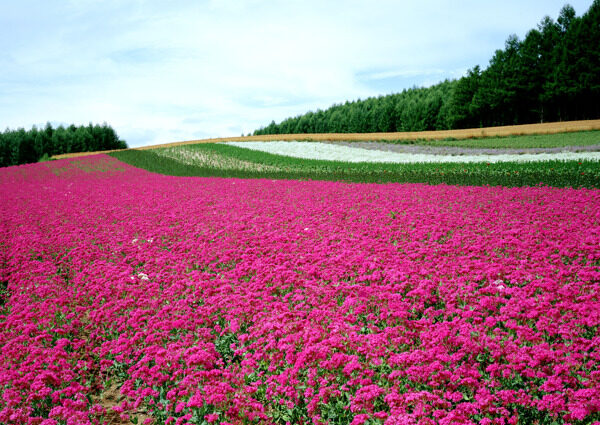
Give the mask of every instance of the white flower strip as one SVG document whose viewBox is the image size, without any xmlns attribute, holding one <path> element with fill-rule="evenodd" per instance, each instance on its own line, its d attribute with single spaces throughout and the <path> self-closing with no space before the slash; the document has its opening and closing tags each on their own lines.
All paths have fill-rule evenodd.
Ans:
<svg viewBox="0 0 600 425">
<path fill-rule="evenodd" d="M 600 160 L 600 152 L 569 152 L 532 154 L 464 155 L 448 155 L 414 154 L 372 150 L 315 142 L 302 142 L 270 141 L 268 142 L 225 142 L 226 144 L 238 147 L 297 158 L 352 162 L 406 163 L 458 163 L 487 162 L 491 163 L 500 162 L 521 162 L 559 160 Z"/>
</svg>

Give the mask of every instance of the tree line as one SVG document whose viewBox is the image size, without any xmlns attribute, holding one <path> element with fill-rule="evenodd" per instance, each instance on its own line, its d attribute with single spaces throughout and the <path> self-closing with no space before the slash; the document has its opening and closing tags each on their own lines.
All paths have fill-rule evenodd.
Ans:
<svg viewBox="0 0 600 425">
<path fill-rule="evenodd" d="M 521 40 L 515 34 L 507 38 L 504 48 L 497 50 L 491 59 L 487 68 L 481 69 L 478 65 L 468 71 L 465 76 L 457 80 L 447 80 L 431 87 L 406 89 L 400 93 L 349 102 L 286 119 L 278 124 L 274 122 L 255 131 L 255 135 L 275 134 L 418 131 L 481 127 L 600 118 L 600 0 L 595 0 L 587 12 L 578 18 L 572 6 L 566 5 L 562 8 L 556 21 L 547 16 Z"/>
<path fill-rule="evenodd" d="M 44 158 L 48 158 L 54 155 L 77 152 L 89 152 L 105 150 L 122 149 L 127 148 L 127 143 L 119 138 L 113 128 L 106 124 L 100 125 L 77 126 L 73 125 L 66 127 L 61 126 L 54 128 L 48 122 L 43 129 L 33 128 L 27 131 L 22 128 L 15 130 L 6 129 L 0 136 L 0 167 L 36 162 Z"/>
</svg>

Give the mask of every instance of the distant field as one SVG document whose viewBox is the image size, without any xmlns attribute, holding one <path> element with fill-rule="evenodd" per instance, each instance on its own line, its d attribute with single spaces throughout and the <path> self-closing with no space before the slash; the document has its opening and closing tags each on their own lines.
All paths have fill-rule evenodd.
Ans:
<svg viewBox="0 0 600 425">
<path fill-rule="evenodd" d="M 413 132 L 377 133 L 341 133 L 272 135 L 220 138 L 193 140 L 176 142 L 137 148 L 143 150 L 201 143 L 215 143 L 225 141 L 256 141 L 289 140 L 335 141 L 386 141 L 398 143 L 426 143 L 443 146 L 482 147 L 537 147 L 552 147 L 576 144 L 583 145 L 595 144 L 600 142 L 600 132 L 595 130 L 600 130 L 600 120 L 587 120 L 565 122 L 468 129 L 436 131 Z M 55 155 L 56 159 L 88 155 L 93 153 Z M 534 136 L 524 138 L 514 136 Z"/>
<path fill-rule="evenodd" d="M 567 161 L 561 160 L 525 162 L 509 162 L 489 163 L 485 162 L 465 163 L 406 163 L 402 164 L 386 163 L 349 162 L 297 158 L 247 149 L 220 143 L 181 146 L 151 150 L 131 150 L 114 152 L 110 155 L 133 166 L 157 173 L 178 176 L 189 176 L 285 179 L 292 180 L 325 180 L 359 182 L 415 182 L 435 184 L 506 186 L 510 187 L 543 185 L 559 187 L 577 187 L 600 188 L 600 161 L 594 160 Z"/>
<path fill-rule="evenodd" d="M 508 187 L 543 185 L 559 187 L 577 187 L 600 188 L 600 162 L 595 158 L 599 152 L 577 154 L 578 149 L 600 151 L 600 120 L 590 121 L 433 132 L 373 134 L 320 134 L 240 137 L 181 142 L 108 153 L 113 157 L 134 166 L 158 173 L 179 176 L 189 176 L 321 180 L 334 180 L 356 182 L 416 182 L 434 184 L 510 186 Z M 298 140 L 305 141 L 339 141 L 349 145 L 363 146 L 360 141 L 384 141 L 389 149 L 405 149 L 417 147 L 430 150 L 441 149 L 466 151 L 467 155 L 450 157 L 444 162 L 441 156 L 424 160 L 425 155 L 417 155 L 406 163 L 379 163 L 355 162 L 360 159 L 327 160 L 322 158 L 305 159 L 247 149 L 244 143 L 234 147 L 221 142 L 281 141 Z M 571 151 L 564 154 L 516 152 L 523 155 L 507 157 L 496 163 L 499 157 L 487 156 L 476 158 L 472 164 L 473 156 L 468 153 L 468 149 L 505 149 L 511 154 L 511 149 L 561 149 Z M 379 152 L 385 159 L 386 155 L 398 157 L 396 153 Z M 59 157 L 70 157 L 90 154 L 68 154 Z M 490 137 L 478 138 L 482 134 Z"/>
<path fill-rule="evenodd" d="M 409 141 L 426 140 L 461 139 L 531 135 L 546 135 L 551 134 L 600 130 L 600 120 L 586 120 L 584 121 L 577 121 L 494 127 L 436 131 L 381 133 L 336 133 L 302 134 L 269 135 L 193 140 L 145 147 L 140 149 L 152 149 L 158 147 L 167 147 L 185 144 L 212 143 L 223 141 L 300 140 L 309 140 L 320 141 L 329 140 L 333 141 L 376 140 L 398 141 L 403 140 Z"/>
</svg>

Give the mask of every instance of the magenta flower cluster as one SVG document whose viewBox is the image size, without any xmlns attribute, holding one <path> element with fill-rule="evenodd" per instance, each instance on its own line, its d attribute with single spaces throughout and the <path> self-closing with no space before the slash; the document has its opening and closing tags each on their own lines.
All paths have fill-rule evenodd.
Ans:
<svg viewBox="0 0 600 425">
<path fill-rule="evenodd" d="M 592 423 L 600 417 L 600 191 L 571 189 L 472 187 L 172 177 L 152 174 L 101 155 L 0 169 L 0 280 L 4 285 L 0 310 L 0 423 L 49 425 L 114 423 L 221 424 L 263 423 L 442 424 Z"/>
</svg>

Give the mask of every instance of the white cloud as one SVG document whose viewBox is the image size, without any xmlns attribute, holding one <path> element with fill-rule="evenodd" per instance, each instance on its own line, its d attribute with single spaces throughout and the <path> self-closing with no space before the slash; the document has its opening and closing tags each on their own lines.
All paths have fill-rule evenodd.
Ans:
<svg viewBox="0 0 600 425">
<path fill-rule="evenodd" d="M 47 121 L 82 124 L 107 121 L 133 146 L 204 137 L 240 135 L 270 122 L 335 103 L 417 85 L 429 85 L 443 79 L 459 77 L 469 66 L 484 65 L 511 32 L 522 36 L 546 14 L 556 17 L 563 0 L 520 2 L 516 0 L 483 2 L 472 0 L 457 2 L 426 0 L 419 2 L 375 1 L 270 1 L 264 0 L 183 2 L 138 1 L 134 2 L 79 0 L 67 3 L 26 0 L 0 3 L 0 47 L 4 53 L 0 61 L 0 125 L 11 127 L 38 125 Z M 578 14 L 585 12 L 591 1 L 574 2 Z"/>
</svg>

